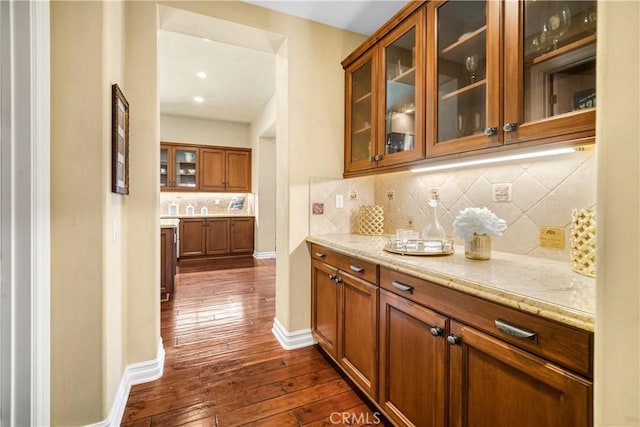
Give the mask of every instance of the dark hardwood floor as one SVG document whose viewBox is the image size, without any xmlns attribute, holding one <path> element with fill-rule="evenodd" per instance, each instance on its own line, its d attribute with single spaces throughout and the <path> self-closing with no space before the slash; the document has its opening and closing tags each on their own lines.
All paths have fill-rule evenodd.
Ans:
<svg viewBox="0 0 640 427">
<path fill-rule="evenodd" d="M 161 306 L 161 333 L 166 354 L 163 377 L 155 381 L 134 386 L 131 391 L 123 418 L 123 426 L 272 426 L 277 427 L 296 426 L 391 425 L 386 421 L 378 421 L 379 416 L 325 358 L 315 346 L 289 351 L 282 349 L 271 332 L 275 310 L 275 262 L 271 260 L 256 260 L 252 259 L 215 264 L 189 263 L 180 265 L 174 296 Z"/>
</svg>

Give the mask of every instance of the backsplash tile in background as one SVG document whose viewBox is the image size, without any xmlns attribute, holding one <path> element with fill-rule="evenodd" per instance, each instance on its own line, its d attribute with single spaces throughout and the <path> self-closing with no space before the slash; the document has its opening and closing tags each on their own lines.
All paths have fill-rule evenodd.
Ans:
<svg viewBox="0 0 640 427">
<path fill-rule="evenodd" d="M 311 202 L 325 203 L 325 215 L 310 215 L 310 234 L 325 234 L 354 232 L 356 225 L 355 214 L 361 204 L 378 204 L 384 207 L 385 233 L 392 234 L 398 228 L 413 228 L 419 231 L 427 224 L 429 212 L 427 204 L 431 189 L 435 188 L 439 190 L 441 202 L 438 207 L 439 220 L 449 235 L 453 236 L 452 222 L 459 211 L 469 206 L 486 207 L 507 222 L 508 228 L 503 236 L 493 238 L 493 250 L 560 260 L 565 261 L 569 259 L 569 240 L 572 208 L 592 208 L 596 202 L 596 167 L 595 150 L 589 149 L 584 151 L 554 157 L 529 160 L 525 163 L 496 164 L 479 168 L 468 168 L 428 174 L 415 174 L 408 172 L 376 175 L 371 177 L 345 179 L 311 179 Z M 565 228 L 565 249 L 552 249 L 539 247 L 538 240 L 540 225 Z M 512 198 L 511 202 L 492 202 L 493 184 L 511 184 Z M 335 209 L 335 194 L 345 194 L 345 209 Z M 353 188 L 358 190 L 359 200 L 351 206 L 346 195 Z M 388 195 L 391 191 L 396 195 L 391 201 Z M 463 243 L 456 236 L 456 243 Z"/>
<path fill-rule="evenodd" d="M 202 207 L 207 207 L 208 214 L 249 215 L 253 215 L 254 209 L 254 195 L 251 193 L 210 193 L 188 192 L 160 192 L 160 215 L 164 216 L 168 215 L 168 207 L 170 203 L 174 202 L 179 205 L 179 216 L 186 216 L 186 209 L 189 204 L 193 206 L 195 215 L 199 215 Z M 235 198 L 244 197 L 245 201 L 241 210 L 229 210 L 230 203 Z"/>
</svg>

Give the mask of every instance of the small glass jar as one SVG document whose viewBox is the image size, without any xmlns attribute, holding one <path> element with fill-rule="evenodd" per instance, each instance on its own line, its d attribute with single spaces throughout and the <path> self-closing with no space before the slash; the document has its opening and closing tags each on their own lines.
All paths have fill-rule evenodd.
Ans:
<svg viewBox="0 0 640 427">
<path fill-rule="evenodd" d="M 474 233 L 473 238 L 470 240 L 465 241 L 465 257 L 469 259 L 483 260 L 487 260 L 491 258 L 491 236 L 486 234 L 478 234 Z"/>
</svg>

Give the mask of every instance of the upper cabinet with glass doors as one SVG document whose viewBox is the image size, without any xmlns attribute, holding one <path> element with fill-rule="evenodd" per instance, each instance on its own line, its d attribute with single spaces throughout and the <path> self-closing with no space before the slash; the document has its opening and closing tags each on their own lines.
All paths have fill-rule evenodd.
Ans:
<svg viewBox="0 0 640 427">
<path fill-rule="evenodd" d="M 425 158 L 424 131 L 424 69 L 425 14 L 423 8 L 410 12 L 392 29 L 353 60 L 349 57 L 342 63 L 345 67 L 346 100 L 345 111 L 345 175 L 411 162 Z M 416 10 L 415 5 L 408 6 Z"/>
<path fill-rule="evenodd" d="M 345 176 L 405 168 L 447 156 L 469 156 L 550 143 L 580 144 L 594 142 L 596 91 L 595 87 L 597 2 L 577 0 L 434 0 L 428 2 L 412 1 L 342 62 L 346 73 Z"/>
<path fill-rule="evenodd" d="M 500 120 L 500 15 L 501 3 L 496 1 L 440 1 L 431 3 L 428 12 L 428 51 L 432 56 L 427 73 L 432 76 L 427 91 L 428 119 L 427 156 L 455 153 L 489 147 L 501 143 L 493 136 L 498 135 L 497 124 Z"/>
<path fill-rule="evenodd" d="M 530 141 L 563 140 L 591 137 L 595 134 L 596 78 L 596 45 L 597 1 L 520 1 L 510 0 L 504 3 L 505 41 L 504 119 L 503 126 L 505 143 Z"/>
</svg>

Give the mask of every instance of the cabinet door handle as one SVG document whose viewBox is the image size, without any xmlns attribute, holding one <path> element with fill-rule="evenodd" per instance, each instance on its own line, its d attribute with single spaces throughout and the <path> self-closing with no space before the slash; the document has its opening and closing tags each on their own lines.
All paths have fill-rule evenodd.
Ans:
<svg viewBox="0 0 640 427">
<path fill-rule="evenodd" d="M 507 123 L 503 125 L 503 131 L 508 132 L 515 132 L 513 131 L 517 130 L 517 122 L 510 122 L 512 123 Z"/>
<path fill-rule="evenodd" d="M 486 128 L 484 132 L 487 137 L 488 135 L 488 137 L 497 135 L 497 131 L 498 131 L 497 127 L 488 127 L 490 128 Z"/>
<path fill-rule="evenodd" d="M 447 337 L 447 342 L 452 345 L 458 345 L 460 344 L 462 340 L 461 337 L 455 334 L 452 334 Z"/>
<path fill-rule="evenodd" d="M 355 272 L 360 273 L 364 272 L 364 268 L 358 266 L 352 265 L 350 265 L 350 269 Z"/>
<path fill-rule="evenodd" d="M 335 280 L 337 276 L 334 274 L 329 274 L 328 276 L 330 280 Z"/>
<path fill-rule="evenodd" d="M 408 292 L 411 294 L 413 294 L 413 287 L 405 285 L 396 281 L 393 281 L 392 284 L 394 288 L 401 291 Z"/>
<path fill-rule="evenodd" d="M 316 257 L 320 258 L 324 258 L 326 256 L 325 254 L 320 252 L 317 252 L 315 253 Z"/>
<path fill-rule="evenodd" d="M 537 345 L 537 335 L 534 331 L 527 330 L 511 324 L 501 319 L 496 319 L 495 324 L 498 330 L 516 338 L 527 339 Z"/>
<path fill-rule="evenodd" d="M 438 326 L 434 326 L 430 329 L 430 333 L 434 336 L 440 336 L 444 333 L 443 329 Z"/>
<path fill-rule="evenodd" d="M 375 156 L 374 159 L 375 161 L 379 161 L 383 159 L 383 156 L 380 154 L 379 154 Z"/>
<path fill-rule="evenodd" d="M 333 280 L 335 280 L 336 284 L 338 284 L 342 282 L 343 280 L 342 278 L 338 277 L 337 277 Z"/>
</svg>

